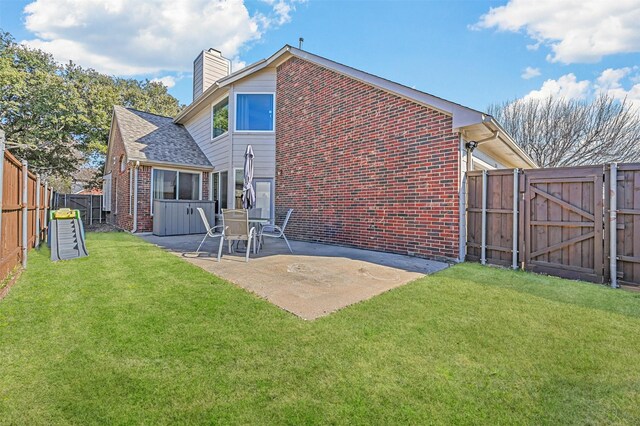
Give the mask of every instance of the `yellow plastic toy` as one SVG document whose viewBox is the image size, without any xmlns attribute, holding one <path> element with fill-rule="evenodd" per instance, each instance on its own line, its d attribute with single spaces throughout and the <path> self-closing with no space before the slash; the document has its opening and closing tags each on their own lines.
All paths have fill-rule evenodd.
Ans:
<svg viewBox="0 0 640 426">
<path fill-rule="evenodd" d="M 52 219 L 79 219 L 79 211 L 77 210 L 72 210 L 68 208 L 62 208 L 51 212 L 53 213 L 52 214 Z"/>
</svg>

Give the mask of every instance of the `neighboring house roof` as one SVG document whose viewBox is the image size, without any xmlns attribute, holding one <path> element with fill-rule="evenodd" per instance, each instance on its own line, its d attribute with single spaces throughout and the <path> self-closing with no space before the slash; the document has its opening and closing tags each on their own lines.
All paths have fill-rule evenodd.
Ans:
<svg viewBox="0 0 640 426">
<path fill-rule="evenodd" d="M 92 189 L 84 189 L 77 192 L 75 192 L 75 194 L 84 195 L 102 195 L 103 193 L 102 189 L 96 188 Z"/>
<path fill-rule="evenodd" d="M 211 164 L 187 130 L 180 124 L 174 123 L 173 118 L 158 115 L 120 106 L 114 106 L 114 120 L 120 132 L 128 161 L 138 161 L 149 164 L 162 164 L 193 167 L 200 167 L 206 169 L 212 168 Z"/>
<path fill-rule="evenodd" d="M 518 167 L 537 167 L 536 163 L 528 156 L 490 115 L 447 100 L 359 70 L 287 45 L 270 57 L 254 63 L 219 80 L 209 88 L 191 104 L 184 109 L 175 117 L 174 122 L 183 123 L 200 110 L 200 106 L 207 103 L 220 96 L 222 91 L 227 91 L 226 87 L 269 66 L 277 66 L 292 57 L 296 57 L 350 77 L 380 89 L 440 111 L 451 116 L 453 128 L 467 132 L 466 139 L 482 139 L 485 146 L 492 151 L 504 150 L 503 155 L 510 157 Z"/>
</svg>

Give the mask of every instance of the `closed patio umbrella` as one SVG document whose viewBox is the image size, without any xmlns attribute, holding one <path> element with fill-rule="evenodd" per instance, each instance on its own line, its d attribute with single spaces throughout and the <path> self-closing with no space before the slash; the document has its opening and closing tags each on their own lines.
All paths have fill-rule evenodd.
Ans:
<svg viewBox="0 0 640 426">
<path fill-rule="evenodd" d="M 243 207 L 246 209 L 250 209 L 254 207 L 256 203 L 256 196 L 253 187 L 252 183 L 254 170 L 253 169 L 253 163 L 254 155 L 253 150 L 251 145 L 248 145 L 245 153 L 244 172 L 243 194 L 242 195 Z"/>
</svg>

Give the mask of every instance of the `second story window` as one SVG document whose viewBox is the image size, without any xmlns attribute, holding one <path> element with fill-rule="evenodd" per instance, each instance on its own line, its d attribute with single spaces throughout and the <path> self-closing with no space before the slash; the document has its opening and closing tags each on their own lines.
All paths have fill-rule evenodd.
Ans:
<svg viewBox="0 0 640 426">
<path fill-rule="evenodd" d="M 274 131 L 274 106 L 274 94 L 270 93 L 238 93 L 236 97 L 236 104 L 235 131 Z"/>
<path fill-rule="evenodd" d="M 212 108 L 212 127 L 211 138 L 213 139 L 227 132 L 228 130 L 228 98 L 225 99 L 216 104 Z"/>
</svg>

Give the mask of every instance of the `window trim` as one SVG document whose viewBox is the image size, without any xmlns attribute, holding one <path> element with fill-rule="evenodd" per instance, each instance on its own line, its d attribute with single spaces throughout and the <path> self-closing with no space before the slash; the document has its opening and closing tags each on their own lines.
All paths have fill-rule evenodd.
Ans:
<svg viewBox="0 0 640 426">
<path fill-rule="evenodd" d="M 234 187 L 233 194 L 233 198 L 234 204 L 233 202 L 234 207 L 232 208 L 236 208 L 235 205 L 236 198 L 235 194 L 236 188 L 236 175 L 238 171 L 240 171 L 242 175 L 242 184 L 244 187 L 244 167 L 234 167 L 233 170 L 233 189 Z"/>
<path fill-rule="evenodd" d="M 276 93 L 269 91 L 250 91 L 246 92 L 234 92 L 233 131 L 236 133 L 240 133 L 244 134 L 255 133 L 264 134 L 275 133 L 276 123 Z M 238 130 L 237 127 L 238 120 L 237 117 L 237 110 L 238 104 L 237 99 L 238 95 L 251 95 L 253 94 L 267 94 L 272 95 L 273 99 L 273 109 L 272 126 L 272 130 Z"/>
<path fill-rule="evenodd" d="M 210 108 L 210 115 L 209 119 L 210 129 L 210 139 L 212 142 L 216 141 L 229 133 L 229 127 L 227 124 L 228 130 L 223 133 L 219 135 L 214 137 L 213 134 L 214 127 L 213 126 L 213 108 L 225 99 L 229 100 L 229 95 L 227 94 L 212 102 Z M 228 112 L 229 112 L 230 108 L 229 101 L 227 104 Z M 231 117 L 228 113 L 228 115 L 228 122 Z"/>
<path fill-rule="evenodd" d="M 203 187 L 203 172 L 201 171 L 180 168 L 158 167 L 154 166 L 151 168 L 150 191 L 150 216 L 153 216 L 154 192 L 154 170 L 160 170 L 173 171 L 177 172 L 176 181 L 176 198 L 172 201 L 190 201 L 188 200 L 178 200 L 179 192 L 179 186 L 180 172 L 194 174 L 199 174 L 199 196 L 198 200 L 190 200 L 193 201 L 202 201 Z"/>
<path fill-rule="evenodd" d="M 256 184 L 261 181 L 262 183 L 267 182 L 270 184 L 270 216 L 269 220 L 271 224 L 275 224 L 275 178 L 269 177 L 255 177 L 252 182 L 252 185 L 257 195 L 257 189 Z"/>
<path fill-rule="evenodd" d="M 225 205 L 226 203 L 228 209 L 228 197 L 229 175 L 229 171 L 225 169 L 226 170 L 222 170 L 211 172 L 211 181 L 210 185 L 212 185 L 213 179 L 213 175 L 218 175 L 218 182 L 217 187 L 218 197 L 222 194 L 223 185 L 222 184 L 221 173 L 227 173 L 227 186 L 226 190 L 227 194 L 227 200 L 225 200 Z M 221 214 L 221 208 L 222 201 L 220 198 L 218 201 L 218 209 L 220 211 L 215 214 Z M 215 201 L 213 197 L 213 188 L 214 187 L 210 186 L 211 190 L 210 192 L 211 196 L 210 197 L 210 201 Z"/>
</svg>

